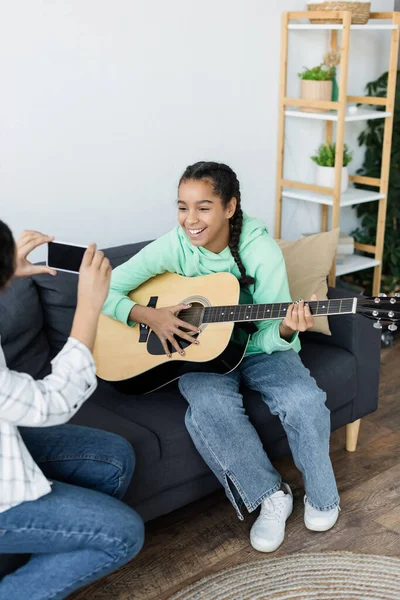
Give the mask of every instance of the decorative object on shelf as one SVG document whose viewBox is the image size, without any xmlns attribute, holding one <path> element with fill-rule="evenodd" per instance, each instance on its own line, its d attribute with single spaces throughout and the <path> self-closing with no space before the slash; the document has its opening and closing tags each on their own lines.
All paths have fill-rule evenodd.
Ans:
<svg viewBox="0 0 400 600">
<path fill-rule="evenodd" d="M 310 158 L 317 164 L 317 170 L 316 181 L 317 185 L 333 189 L 335 184 L 335 167 L 336 143 L 329 144 L 321 144 L 316 155 Z M 343 163 L 341 189 L 343 194 L 348 188 L 349 181 L 348 166 L 351 162 L 353 158 L 348 146 L 345 143 L 343 154 Z"/>
<path fill-rule="evenodd" d="M 348 106 L 348 114 L 352 115 L 356 115 L 359 111 L 358 106 L 354 105 L 350 105 L 352 106 Z"/>
<path fill-rule="evenodd" d="M 308 3 L 308 11 L 350 11 L 352 14 L 352 24 L 359 24 L 363 25 L 368 23 L 370 17 L 371 7 L 371 1 L 350 0 L 344 1 L 315 0 L 313 3 Z M 342 24 L 342 20 L 338 19 L 310 19 L 310 22 L 314 24 Z"/>
<path fill-rule="evenodd" d="M 400 291 L 400 172 L 399 168 L 400 160 L 400 71 L 398 71 L 394 113 L 394 125 L 392 141 L 390 171 L 386 219 L 385 242 L 382 261 L 383 269 L 383 290 L 387 293 Z M 358 139 L 360 146 L 365 146 L 366 151 L 362 168 L 358 171 L 358 175 L 374 178 L 380 178 L 382 167 L 382 141 L 384 137 L 385 119 L 367 121 L 367 128 L 361 133 Z M 357 205 L 357 216 L 361 218 L 361 225 L 353 233 L 357 243 L 375 246 L 378 231 L 377 230 L 378 204 L 371 203 Z M 376 80 L 367 84 L 366 89 L 368 96 L 379 97 L 387 97 L 388 73 L 386 72 Z M 368 289 L 371 289 L 372 277 L 373 273 L 368 270 L 363 273 L 356 274 L 355 279 Z M 376 191 L 374 187 L 356 184 L 358 188 Z M 378 106 L 377 111 L 385 111 L 385 106 Z"/>
<path fill-rule="evenodd" d="M 331 98 L 333 102 L 337 102 L 339 99 L 339 89 L 336 76 L 337 74 L 337 68 L 340 63 L 340 51 L 332 50 L 324 55 L 324 65 L 329 69 L 333 69 L 332 88 L 332 96 Z"/>
<path fill-rule="evenodd" d="M 339 236 L 339 240 L 337 249 L 336 264 L 345 264 L 347 258 L 353 255 L 355 249 L 354 242 L 354 238 L 350 235 L 343 232 L 340 232 Z"/>
<path fill-rule="evenodd" d="M 311 69 L 304 67 L 303 71 L 298 74 L 301 80 L 301 87 L 300 96 L 302 99 L 318 101 L 331 101 L 333 90 L 333 81 L 336 71 L 334 67 L 327 68 L 323 63 Z M 300 110 L 304 112 L 324 112 L 324 110 L 313 108 L 308 108 L 302 107 Z"/>
</svg>

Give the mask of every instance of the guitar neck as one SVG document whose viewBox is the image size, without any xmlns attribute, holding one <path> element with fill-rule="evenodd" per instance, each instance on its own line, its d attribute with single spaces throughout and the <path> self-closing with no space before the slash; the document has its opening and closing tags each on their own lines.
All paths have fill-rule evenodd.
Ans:
<svg viewBox="0 0 400 600">
<path fill-rule="evenodd" d="M 223 306 L 214 306 L 205 308 L 202 323 L 231 322 L 251 322 L 274 319 L 284 319 L 291 303 L 275 303 L 273 304 L 262 304 Z M 345 299 L 338 299 L 315 301 L 308 302 L 313 317 L 334 315 L 355 314 L 357 306 L 357 298 L 349 298 Z"/>
</svg>

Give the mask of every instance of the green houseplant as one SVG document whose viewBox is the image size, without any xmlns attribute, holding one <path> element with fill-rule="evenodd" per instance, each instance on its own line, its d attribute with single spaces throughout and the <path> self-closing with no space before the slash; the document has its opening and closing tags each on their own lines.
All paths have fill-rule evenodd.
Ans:
<svg viewBox="0 0 400 600">
<path fill-rule="evenodd" d="M 300 95 L 302 99 L 318 101 L 329 101 L 332 99 L 333 87 L 333 79 L 335 75 L 335 67 L 327 67 L 323 64 L 312 68 L 305 68 L 298 75 L 301 80 L 301 86 Z M 300 109 L 305 112 L 324 112 L 324 110 L 315 108 L 307 108 L 305 107 Z"/>
<path fill-rule="evenodd" d="M 319 65 L 310 69 L 306 67 L 302 68 L 304 70 L 297 75 L 301 78 L 299 79 L 310 81 L 332 81 L 335 74 L 335 70 L 333 67 L 327 68 L 323 65 Z"/>
<path fill-rule="evenodd" d="M 316 155 L 312 156 L 311 160 L 317 164 L 316 184 L 324 187 L 334 188 L 335 180 L 335 170 L 336 148 L 336 143 L 332 143 L 330 144 L 321 144 L 318 149 Z M 341 189 L 342 193 L 347 190 L 349 181 L 348 166 L 351 162 L 353 158 L 352 153 L 346 144 L 344 145 Z"/>
<path fill-rule="evenodd" d="M 400 291 L 400 71 L 398 71 L 394 117 L 394 126 L 392 143 L 385 239 L 383 258 L 383 289 L 387 293 Z M 385 124 L 384 119 L 368 120 L 366 129 L 359 135 L 359 146 L 365 146 L 365 156 L 362 168 L 357 171 L 359 175 L 377 178 L 381 178 L 382 156 L 382 143 Z M 356 205 L 357 216 L 361 218 L 360 226 L 352 233 L 356 241 L 363 244 L 375 245 L 377 231 L 378 201 Z M 376 80 L 367 84 L 366 88 L 368 96 L 387 97 L 388 73 L 385 73 Z M 373 274 L 372 269 L 353 274 L 353 280 L 370 290 Z M 358 188 L 376 191 L 376 188 L 358 184 Z M 380 106 L 376 109 L 383 112 L 386 107 Z"/>
</svg>

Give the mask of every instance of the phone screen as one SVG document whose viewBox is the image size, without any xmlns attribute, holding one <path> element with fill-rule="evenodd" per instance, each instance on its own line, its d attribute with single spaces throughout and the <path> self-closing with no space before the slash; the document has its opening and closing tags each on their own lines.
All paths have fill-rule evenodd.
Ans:
<svg viewBox="0 0 400 600">
<path fill-rule="evenodd" d="M 48 242 L 48 256 L 47 265 L 52 268 L 63 271 L 78 273 L 79 271 L 83 256 L 86 250 L 86 247 L 77 246 L 58 242 Z"/>
</svg>

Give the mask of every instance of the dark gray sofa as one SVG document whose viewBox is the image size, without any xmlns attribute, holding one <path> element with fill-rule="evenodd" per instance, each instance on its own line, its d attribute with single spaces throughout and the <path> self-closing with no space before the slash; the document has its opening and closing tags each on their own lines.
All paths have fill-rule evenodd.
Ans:
<svg viewBox="0 0 400 600">
<path fill-rule="evenodd" d="M 131 442 L 135 450 L 137 461 L 135 474 L 125 499 L 147 520 L 160 516 L 208 494 L 219 487 L 219 483 L 196 451 L 184 425 L 186 403 L 174 385 L 146 396 L 126 396 L 119 393 L 109 384 L 101 381 L 95 394 L 89 399 L 74 418 L 72 422 L 116 432 Z M 331 317 L 332 337 L 309 333 L 302 336 L 302 359 L 328 397 L 327 403 L 332 412 L 332 431 L 373 412 L 377 408 L 380 352 L 380 336 L 369 321 L 357 316 Z M 62 347 L 69 333 L 75 308 L 77 279 L 75 275 L 59 273 L 56 277 L 40 276 L 25 280 L 15 280 L 10 288 L 0 295 L 0 332 L 3 348 L 10 368 L 29 373 L 37 379 L 49 372 L 49 361 Z M 271 415 L 257 393 L 244 389 L 246 408 L 263 441 L 270 457 L 278 457 L 289 453 L 286 437 L 278 418 Z M 114 268 L 128 259 L 146 244 L 140 243 L 105 250 Z M 0 577 L 24 559 L 3 554 L 0 558 Z M 342 291 L 330 289 L 330 297 L 346 297 Z"/>
</svg>

